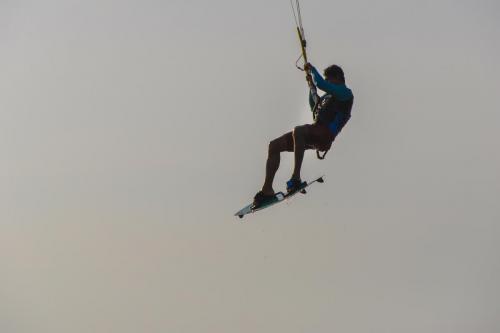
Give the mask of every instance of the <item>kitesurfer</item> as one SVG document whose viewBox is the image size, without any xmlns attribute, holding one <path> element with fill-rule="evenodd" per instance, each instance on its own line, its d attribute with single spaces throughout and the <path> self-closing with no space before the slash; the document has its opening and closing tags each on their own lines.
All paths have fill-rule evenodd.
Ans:
<svg viewBox="0 0 500 333">
<path fill-rule="evenodd" d="M 280 163 L 280 153 L 284 151 L 294 152 L 294 168 L 291 178 L 286 184 L 286 188 L 289 193 L 299 190 L 302 184 L 300 173 L 305 149 L 312 149 L 327 153 L 336 137 L 351 117 L 351 110 L 353 103 L 353 93 L 345 84 L 344 72 L 339 65 L 331 65 L 324 70 L 325 79 L 311 63 L 306 63 L 304 68 L 307 73 L 306 78 L 310 86 L 313 84 L 325 93 L 322 97 L 315 96 L 310 91 L 309 102 L 314 120 L 313 124 L 307 124 L 296 127 L 291 131 L 271 141 L 268 148 L 268 158 L 266 164 L 266 174 L 264 184 L 254 198 L 253 206 L 257 207 L 274 198 L 273 180 Z"/>
</svg>

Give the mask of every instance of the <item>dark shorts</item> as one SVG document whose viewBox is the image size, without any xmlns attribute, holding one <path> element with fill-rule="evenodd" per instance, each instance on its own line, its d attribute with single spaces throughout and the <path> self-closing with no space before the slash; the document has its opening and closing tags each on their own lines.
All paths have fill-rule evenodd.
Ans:
<svg viewBox="0 0 500 333">
<path fill-rule="evenodd" d="M 313 149 L 321 151 L 325 151 L 329 150 L 335 137 L 328 127 L 325 125 L 317 123 L 312 124 L 308 124 L 300 126 L 305 128 L 305 137 L 306 149 Z M 280 138 L 286 141 L 286 151 L 290 152 L 294 151 L 294 146 L 293 133 L 292 131 L 285 134 Z"/>
</svg>

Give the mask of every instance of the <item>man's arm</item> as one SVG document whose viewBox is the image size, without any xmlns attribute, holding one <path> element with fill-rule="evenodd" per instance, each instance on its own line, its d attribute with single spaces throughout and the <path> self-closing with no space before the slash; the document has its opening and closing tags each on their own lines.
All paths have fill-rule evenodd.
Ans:
<svg viewBox="0 0 500 333">
<path fill-rule="evenodd" d="M 343 84 L 336 84 L 326 81 L 317 70 L 314 66 L 311 65 L 311 73 L 315 84 L 317 88 L 325 92 L 333 95 L 337 99 L 341 101 L 345 101 L 353 97 L 351 90 Z"/>
</svg>

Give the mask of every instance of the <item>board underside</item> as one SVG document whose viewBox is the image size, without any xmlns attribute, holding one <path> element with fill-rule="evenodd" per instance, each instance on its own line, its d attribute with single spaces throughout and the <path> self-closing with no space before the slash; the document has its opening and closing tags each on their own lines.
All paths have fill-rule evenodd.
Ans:
<svg viewBox="0 0 500 333">
<path fill-rule="evenodd" d="M 316 182 L 324 183 L 323 176 L 317 178 L 310 182 L 306 183 L 304 187 L 300 190 L 292 193 L 284 194 L 283 192 L 279 192 L 275 194 L 275 200 L 269 202 L 255 209 L 252 209 L 253 203 L 246 206 L 236 213 L 234 215 L 241 218 L 246 215 L 267 208 L 276 204 L 280 202 L 288 199 L 300 192 L 304 194 L 306 193 L 305 188 L 312 184 Z"/>
<path fill-rule="evenodd" d="M 252 209 L 253 203 L 250 204 L 243 208 L 234 215 L 236 216 L 243 217 L 244 215 L 258 211 L 273 205 L 282 201 L 285 199 L 285 195 L 281 192 L 279 192 L 275 194 L 275 200 L 269 202 L 255 209 Z"/>
</svg>

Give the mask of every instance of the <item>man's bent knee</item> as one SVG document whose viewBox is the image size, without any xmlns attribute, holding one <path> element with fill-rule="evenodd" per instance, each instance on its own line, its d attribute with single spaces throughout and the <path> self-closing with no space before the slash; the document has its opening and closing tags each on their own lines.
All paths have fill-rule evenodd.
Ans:
<svg viewBox="0 0 500 333">
<path fill-rule="evenodd" d="M 271 140 L 268 146 L 268 151 L 270 155 L 280 153 L 280 144 L 279 139 Z"/>
<path fill-rule="evenodd" d="M 299 126 L 296 126 L 293 131 L 293 136 L 296 137 L 304 137 L 306 135 L 308 128 L 307 130 L 307 125 L 303 125 Z"/>
</svg>

